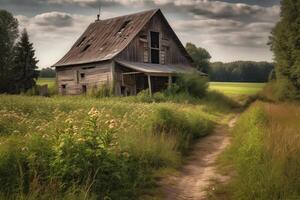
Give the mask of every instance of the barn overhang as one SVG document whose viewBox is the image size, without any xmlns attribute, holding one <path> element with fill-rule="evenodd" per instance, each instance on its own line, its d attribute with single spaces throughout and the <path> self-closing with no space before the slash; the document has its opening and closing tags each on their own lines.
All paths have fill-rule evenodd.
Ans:
<svg viewBox="0 0 300 200">
<path fill-rule="evenodd" d="M 174 75 L 182 73 L 193 73 L 198 70 L 189 66 L 181 65 L 167 65 L 148 63 L 133 62 L 123 61 L 115 61 L 120 65 L 126 67 L 133 70 L 132 74 L 133 73 L 142 73 L 150 75 L 161 76 L 165 76 Z"/>
</svg>

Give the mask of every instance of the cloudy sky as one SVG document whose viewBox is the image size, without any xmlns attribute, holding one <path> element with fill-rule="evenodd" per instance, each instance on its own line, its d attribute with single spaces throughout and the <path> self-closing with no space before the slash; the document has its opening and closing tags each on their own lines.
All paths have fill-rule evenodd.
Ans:
<svg viewBox="0 0 300 200">
<path fill-rule="evenodd" d="M 34 44 L 40 67 L 49 67 L 64 55 L 89 24 L 95 20 L 98 8 L 100 3 L 102 8 L 101 17 L 103 19 L 154 8 L 161 8 L 164 14 L 183 43 L 190 42 L 207 49 L 212 56 L 212 61 L 221 61 L 225 62 L 239 60 L 272 61 L 272 55 L 267 44 L 270 31 L 279 18 L 279 14 L 280 10 L 279 5 L 280 0 L 172 0 L 65 0 L 0 0 L 0 9 L 5 9 L 11 12 L 19 21 L 20 27 L 28 30 L 31 40 Z"/>
</svg>

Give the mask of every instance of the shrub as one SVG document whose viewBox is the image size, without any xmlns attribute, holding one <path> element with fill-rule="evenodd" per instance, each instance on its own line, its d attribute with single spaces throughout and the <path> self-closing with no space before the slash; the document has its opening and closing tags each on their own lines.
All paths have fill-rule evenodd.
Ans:
<svg viewBox="0 0 300 200">
<path fill-rule="evenodd" d="M 207 91 L 208 87 L 208 78 L 206 77 L 204 77 L 197 73 L 192 73 L 194 74 L 179 74 L 177 77 L 175 85 L 172 86 L 170 90 L 170 92 L 174 94 L 179 93 L 186 93 L 194 97 L 204 97 Z"/>
</svg>

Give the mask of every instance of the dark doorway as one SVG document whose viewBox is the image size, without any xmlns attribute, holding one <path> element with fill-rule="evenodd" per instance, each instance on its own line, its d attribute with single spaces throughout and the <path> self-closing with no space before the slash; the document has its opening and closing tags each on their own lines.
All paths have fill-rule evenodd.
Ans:
<svg viewBox="0 0 300 200">
<path fill-rule="evenodd" d="M 66 95 L 67 91 L 66 88 L 66 84 L 62 84 L 61 87 L 61 93 L 62 95 Z"/>
<path fill-rule="evenodd" d="M 151 63 L 157 64 L 161 63 L 159 61 L 159 52 L 160 48 L 159 37 L 159 32 L 152 32 L 151 30 L 150 34 L 151 40 Z"/>
<path fill-rule="evenodd" d="M 87 86 L 86 85 L 82 85 L 82 93 L 85 94 L 86 94 L 87 90 Z"/>
</svg>

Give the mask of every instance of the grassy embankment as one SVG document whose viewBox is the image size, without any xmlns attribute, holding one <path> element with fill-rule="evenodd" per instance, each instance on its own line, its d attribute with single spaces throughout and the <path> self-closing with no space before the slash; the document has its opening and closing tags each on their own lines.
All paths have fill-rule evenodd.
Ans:
<svg viewBox="0 0 300 200">
<path fill-rule="evenodd" d="M 171 169 L 179 166 L 183 155 L 188 149 L 194 140 L 209 133 L 212 129 L 216 121 L 220 121 L 221 117 L 229 113 L 234 102 L 219 94 L 211 92 L 203 99 L 199 100 L 192 99 L 190 104 L 188 100 L 176 99 L 173 104 L 170 99 L 165 99 L 159 95 L 154 99 L 162 103 L 154 103 L 145 97 L 113 98 L 96 99 L 85 97 L 53 97 L 49 98 L 20 96 L 0 95 L 0 199 L 104 199 L 134 199 L 144 194 L 146 188 L 151 188 L 154 184 L 154 174 L 163 169 Z"/>
<path fill-rule="evenodd" d="M 289 104 L 285 103 L 277 104 L 271 104 L 258 102 L 253 105 L 241 116 L 232 132 L 233 138 L 231 147 L 225 153 L 222 158 L 225 171 L 230 172 L 234 171 L 232 181 L 224 188 L 218 188 L 214 199 L 218 199 L 218 195 L 224 195 L 229 199 L 259 199 L 263 200 L 272 199 L 300 199 L 300 131 L 300 108 L 299 104 Z"/>
</svg>

